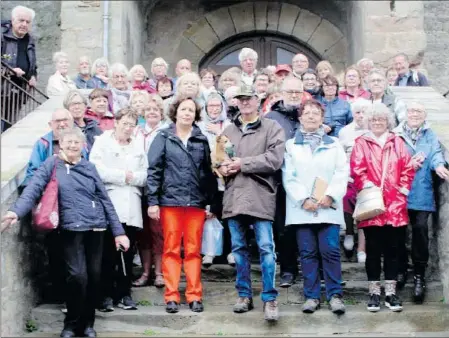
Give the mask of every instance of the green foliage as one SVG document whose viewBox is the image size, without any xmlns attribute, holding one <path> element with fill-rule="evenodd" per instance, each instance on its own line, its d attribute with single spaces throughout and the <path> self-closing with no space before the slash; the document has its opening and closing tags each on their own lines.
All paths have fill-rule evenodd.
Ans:
<svg viewBox="0 0 449 338">
<path fill-rule="evenodd" d="M 150 301 L 146 300 L 141 300 L 137 302 L 137 305 L 142 306 L 151 306 L 153 305 Z"/>
<path fill-rule="evenodd" d="M 152 336 L 157 335 L 157 332 L 151 329 L 146 329 L 148 330 L 145 330 L 143 334 L 146 336 Z"/>
<path fill-rule="evenodd" d="M 30 319 L 30 320 L 27 321 L 25 325 L 26 327 L 26 331 L 29 332 L 33 332 L 38 330 L 38 325 L 35 321 Z"/>
</svg>

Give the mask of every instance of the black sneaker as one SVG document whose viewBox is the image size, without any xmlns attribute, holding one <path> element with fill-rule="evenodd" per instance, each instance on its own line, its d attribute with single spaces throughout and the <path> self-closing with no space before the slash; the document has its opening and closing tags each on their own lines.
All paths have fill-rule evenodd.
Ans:
<svg viewBox="0 0 449 338">
<path fill-rule="evenodd" d="M 129 296 L 124 296 L 119 302 L 117 306 L 125 310 L 137 310 L 137 306 L 133 299 Z"/>
<path fill-rule="evenodd" d="M 400 300 L 395 294 L 393 294 L 389 296 L 386 296 L 385 300 L 385 304 L 388 308 L 394 312 L 399 312 L 403 310 L 402 302 Z"/>
<path fill-rule="evenodd" d="M 99 309 L 99 311 L 104 312 L 112 312 L 114 311 L 113 300 L 111 297 L 106 297 L 103 301 Z"/>
<path fill-rule="evenodd" d="M 380 295 L 375 294 L 371 294 L 373 295 L 370 295 L 370 298 L 367 304 L 367 310 L 371 312 L 378 312 L 380 309 Z"/>
<path fill-rule="evenodd" d="M 285 273 L 281 275 L 280 282 L 279 286 L 283 288 L 287 288 L 291 287 L 294 283 L 295 281 L 295 277 L 293 274 L 289 273 Z"/>
</svg>

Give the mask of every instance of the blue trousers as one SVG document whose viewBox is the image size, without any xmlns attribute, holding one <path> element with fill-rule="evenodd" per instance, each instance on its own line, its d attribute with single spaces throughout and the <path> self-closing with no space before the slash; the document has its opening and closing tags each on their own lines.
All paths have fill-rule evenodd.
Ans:
<svg viewBox="0 0 449 338">
<path fill-rule="evenodd" d="M 273 236 L 272 221 L 264 220 L 253 217 L 242 215 L 228 220 L 229 229 L 231 234 L 232 250 L 236 263 L 237 276 L 236 279 L 236 288 L 240 297 L 252 297 L 250 258 L 246 236 L 246 232 L 251 224 L 253 225 L 255 236 L 259 251 L 263 285 L 261 296 L 263 303 L 277 299 L 278 293 L 275 288 L 276 258 L 275 249 Z"/>
<path fill-rule="evenodd" d="M 333 224 L 304 224 L 297 226 L 296 236 L 299 251 L 304 280 L 304 296 L 308 299 L 320 299 L 320 285 L 319 260 L 321 255 L 326 291 L 326 296 L 328 301 L 334 295 L 338 295 L 342 296 L 341 280 L 342 280 L 340 256 L 340 251 L 339 234 L 340 226 Z"/>
</svg>

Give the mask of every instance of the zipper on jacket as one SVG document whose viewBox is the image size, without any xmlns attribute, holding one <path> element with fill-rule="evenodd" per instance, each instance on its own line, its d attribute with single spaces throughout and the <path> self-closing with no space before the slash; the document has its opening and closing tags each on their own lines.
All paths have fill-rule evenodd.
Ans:
<svg viewBox="0 0 449 338">
<path fill-rule="evenodd" d="M 92 207 L 95 208 L 95 201 L 92 201 Z"/>
<path fill-rule="evenodd" d="M 70 174 L 70 168 L 69 164 L 65 164 L 67 170 L 67 174 Z"/>
</svg>

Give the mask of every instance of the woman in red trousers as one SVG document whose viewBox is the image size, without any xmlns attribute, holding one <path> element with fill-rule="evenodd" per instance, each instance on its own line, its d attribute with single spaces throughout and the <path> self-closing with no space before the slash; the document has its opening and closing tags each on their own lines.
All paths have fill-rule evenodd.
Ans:
<svg viewBox="0 0 449 338">
<path fill-rule="evenodd" d="M 213 202 L 217 189 L 217 182 L 211 168 L 210 151 L 207 138 L 202 134 L 196 122 L 200 120 L 201 107 L 191 98 L 183 98 L 174 102 L 170 107 L 169 117 L 174 123 L 166 129 L 161 130 L 154 140 L 149 150 L 148 189 L 148 216 L 155 220 L 161 219 L 164 237 L 164 247 L 162 259 L 162 270 L 166 285 L 164 297 L 168 314 L 179 312 L 180 294 L 178 290 L 182 264 L 181 253 L 181 240 L 184 240 L 184 269 L 187 282 L 186 299 L 192 312 L 202 312 L 204 308 L 202 302 L 201 265 L 201 247 L 204 219 L 213 215 L 206 213 L 205 206 L 211 204 L 211 213 L 215 210 Z"/>
</svg>

